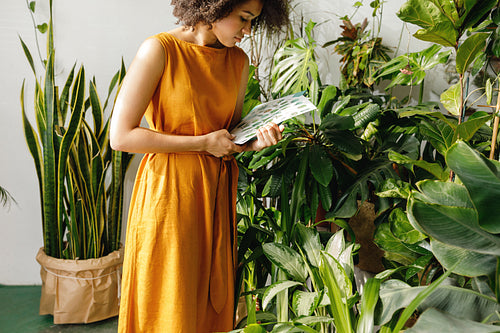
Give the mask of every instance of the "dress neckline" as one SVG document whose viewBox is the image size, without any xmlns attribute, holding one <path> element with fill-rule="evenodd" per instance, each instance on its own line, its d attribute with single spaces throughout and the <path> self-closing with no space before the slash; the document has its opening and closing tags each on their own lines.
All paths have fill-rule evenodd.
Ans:
<svg viewBox="0 0 500 333">
<path fill-rule="evenodd" d="M 208 46 L 201 45 L 189 42 L 181 39 L 168 32 L 164 33 L 169 36 L 173 39 L 181 44 L 182 44 L 195 48 L 199 48 L 200 50 L 212 52 L 217 53 L 225 53 L 228 49 L 228 47 L 218 48 L 216 48 Z"/>
</svg>

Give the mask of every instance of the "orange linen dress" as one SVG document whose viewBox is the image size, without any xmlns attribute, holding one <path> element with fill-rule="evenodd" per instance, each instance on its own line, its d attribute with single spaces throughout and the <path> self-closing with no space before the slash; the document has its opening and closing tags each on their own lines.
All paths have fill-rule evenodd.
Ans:
<svg viewBox="0 0 500 333">
<path fill-rule="evenodd" d="M 234 157 L 217 158 L 207 153 L 184 152 L 186 153 L 146 154 L 140 164 L 132 196 L 127 229 L 118 331 L 122 333 L 151 332 L 165 333 L 224 332 L 233 329 L 234 285 L 236 258 L 236 215 L 235 211 L 238 170 Z M 234 112 L 246 55 L 238 47 L 218 49 L 196 45 L 178 39 L 167 33 L 162 33 L 152 37 L 159 39 L 165 50 L 165 66 L 163 74 L 145 115 L 151 128 L 160 132 L 179 135 L 203 135 L 220 129 L 229 128 Z"/>
</svg>

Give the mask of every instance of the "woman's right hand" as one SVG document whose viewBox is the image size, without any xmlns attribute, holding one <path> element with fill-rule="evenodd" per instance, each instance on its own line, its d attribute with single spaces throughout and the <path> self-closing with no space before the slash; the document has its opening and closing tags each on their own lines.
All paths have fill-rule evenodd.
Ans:
<svg viewBox="0 0 500 333">
<path fill-rule="evenodd" d="M 234 154 L 235 153 L 239 153 L 243 151 L 243 147 L 238 145 L 233 142 L 234 136 L 225 129 L 221 129 L 210 133 L 203 136 L 205 140 L 204 150 L 209 153 L 217 157 L 221 157 Z"/>
</svg>

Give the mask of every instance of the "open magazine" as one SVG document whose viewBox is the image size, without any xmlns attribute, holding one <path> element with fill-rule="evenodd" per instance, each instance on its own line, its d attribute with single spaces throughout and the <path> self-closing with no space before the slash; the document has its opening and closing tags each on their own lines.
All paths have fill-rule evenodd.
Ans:
<svg viewBox="0 0 500 333">
<path fill-rule="evenodd" d="M 297 93 L 263 103 L 253 108 L 240 122 L 231 132 L 236 138 L 232 141 L 238 144 L 242 144 L 254 138 L 258 129 L 270 122 L 278 124 L 284 121 L 316 109 L 316 107 L 301 93 Z"/>
</svg>

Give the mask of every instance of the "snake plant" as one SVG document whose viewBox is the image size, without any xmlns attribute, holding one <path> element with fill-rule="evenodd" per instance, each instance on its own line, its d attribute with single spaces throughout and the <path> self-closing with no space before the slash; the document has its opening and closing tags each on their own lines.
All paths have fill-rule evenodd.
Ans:
<svg viewBox="0 0 500 333">
<path fill-rule="evenodd" d="M 52 14 L 52 0 L 49 7 L 50 13 L 47 32 L 47 60 L 42 62 L 44 72 L 43 81 L 39 80 L 35 65 L 29 49 L 21 38 L 21 44 L 35 78 L 34 102 L 34 112 L 36 127 L 32 125 L 28 117 L 24 100 L 25 86 L 24 81 L 21 90 L 21 103 L 24 132 L 28 147 L 34 161 L 39 184 L 43 235 L 43 246 L 47 255 L 57 258 L 84 259 L 100 257 L 118 249 L 120 245 L 121 225 L 123 198 L 123 180 L 132 156 L 125 153 L 112 151 L 109 145 L 109 118 L 105 118 L 104 111 L 116 86 L 120 84 L 125 74 L 124 63 L 112 79 L 105 102 L 101 104 L 94 79 L 88 83 L 89 91 L 86 96 L 85 70 L 83 64 L 77 72 L 73 66 L 61 91 L 56 81 L 54 37 Z M 33 14 L 35 7 L 31 2 L 28 7 Z"/>
</svg>

